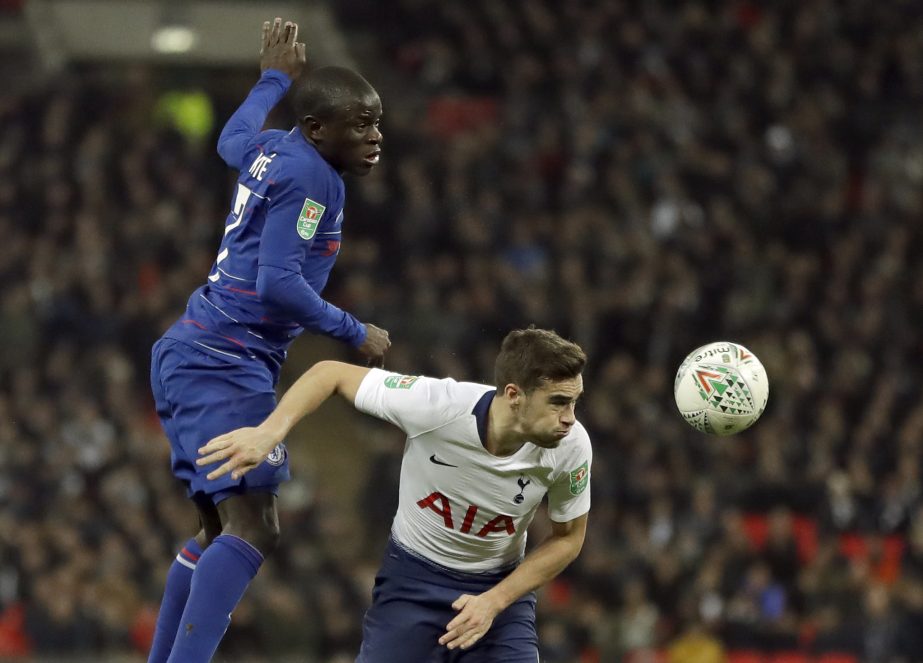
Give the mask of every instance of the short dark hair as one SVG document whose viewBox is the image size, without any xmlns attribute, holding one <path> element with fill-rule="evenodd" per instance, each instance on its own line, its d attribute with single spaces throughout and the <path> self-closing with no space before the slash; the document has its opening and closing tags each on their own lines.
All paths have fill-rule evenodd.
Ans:
<svg viewBox="0 0 923 663">
<path fill-rule="evenodd" d="M 378 95 L 370 83 L 358 73 L 348 68 L 336 66 L 327 66 L 312 70 L 297 83 L 293 98 L 293 107 L 299 120 L 308 115 L 324 120 L 330 119 L 348 102 L 371 95 Z"/>
<path fill-rule="evenodd" d="M 553 331 L 536 328 L 532 326 L 527 329 L 514 330 L 505 337 L 495 363 L 495 379 L 498 390 L 502 390 L 508 383 L 516 384 L 527 393 L 540 386 L 543 382 L 564 380 L 574 378 L 581 374 L 585 366 L 587 358 L 583 350 L 576 344 L 563 338 Z"/>
</svg>

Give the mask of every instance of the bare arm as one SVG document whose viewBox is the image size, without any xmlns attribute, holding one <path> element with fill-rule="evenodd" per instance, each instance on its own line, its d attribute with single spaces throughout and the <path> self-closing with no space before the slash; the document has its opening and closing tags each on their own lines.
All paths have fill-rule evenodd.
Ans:
<svg viewBox="0 0 923 663">
<path fill-rule="evenodd" d="M 582 548 L 586 531 L 588 515 L 584 515 L 564 523 L 552 522 L 552 535 L 525 557 L 522 563 L 507 577 L 488 591 L 478 595 L 462 595 L 451 606 L 460 613 L 447 626 L 446 632 L 438 641 L 450 649 L 466 649 L 476 643 L 489 629 L 494 618 L 523 595 L 544 585 L 554 578 L 576 558 Z"/>
<path fill-rule="evenodd" d="M 261 463 L 277 444 L 281 442 L 291 429 L 300 419 L 314 411 L 332 395 L 338 394 L 353 404 L 360 385 L 370 369 L 336 361 L 321 361 L 303 374 L 285 394 L 273 412 L 260 426 L 239 429 L 214 438 L 199 450 L 201 457 L 196 462 L 200 467 L 220 461 L 226 461 L 207 475 L 210 480 L 231 472 L 234 479 L 238 478 Z"/>
</svg>

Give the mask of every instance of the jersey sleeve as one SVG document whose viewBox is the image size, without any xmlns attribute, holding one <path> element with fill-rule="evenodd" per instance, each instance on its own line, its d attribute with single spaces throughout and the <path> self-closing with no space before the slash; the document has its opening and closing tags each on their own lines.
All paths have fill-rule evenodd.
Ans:
<svg viewBox="0 0 923 663">
<path fill-rule="evenodd" d="M 260 242 L 257 281 L 257 292 L 265 303 L 310 331 L 327 335 L 357 347 L 366 340 L 366 328 L 354 316 L 325 301 L 303 277 L 302 268 L 315 237 L 315 231 L 328 207 L 325 180 L 321 174 L 300 174 L 298 186 L 284 172 L 286 161 L 277 164 L 277 183 L 269 188 L 270 198 Z"/>
<path fill-rule="evenodd" d="M 242 171 L 245 166 L 245 158 L 251 141 L 260 131 L 270 111 L 284 96 L 291 85 L 291 79 L 285 74 L 277 70 L 269 69 L 264 72 L 245 100 L 230 118 L 222 130 L 218 140 L 218 153 L 228 165 Z"/>
<path fill-rule="evenodd" d="M 257 278 L 257 292 L 263 302 L 281 315 L 296 321 L 307 330 L 332 337 L 358 348 L 365 342 L 367 335 L 367 328 L 352 315 L 321 298 L 302 276 L 291 271 L 268 266 L 260 266 Z"/>
<path fill-rule="evenodd" d="M 402 429 L 410 438 L 433 430 L 457 418 L 462 412 L 463 405 L 458 400 L 456 392 L 459 385 L 455 380 L 403 375 L 373 368 L 362 381 L 356 395 L 355 406 L 360 411 L 391 423 Z"/>
<path fill-rule="evenodd" d="M 567 522 L 587 513 L 590 508 L 590 483 L 592 464 L 592 449 L 588 435 L 582 425 L 576 433 L 576 437 L 558 465 L 559 473 L 548 492 L 548 517 L 555 522 Z"/>
<path fill-rule="evenodd" d="M 276 160 L 272 174 L 275 181 L 268 189 L 269 197 L 264 225 L 261 236 L 258 264 L 287 270 L 301 274 L 304 261 L 316 235 L 306 231 L 303 220 L 312 215 L 318 215 L 318 219 L 311 219 L 311 223 L 318 223 L 328 204 L 325 179 L 319 173 L 309 172 L 299 177 L 299 184 L 293 182 L 292 173 L 286 173 L 286 167 L 293 168 L 301 164 Z"/>
</svg>

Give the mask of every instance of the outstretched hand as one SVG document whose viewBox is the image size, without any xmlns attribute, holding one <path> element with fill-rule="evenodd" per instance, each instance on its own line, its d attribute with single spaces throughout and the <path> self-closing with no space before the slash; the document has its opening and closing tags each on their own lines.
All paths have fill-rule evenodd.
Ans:
<svg viewBox="0 0 923 663">
<path fill-rule="evenodd" d="M 244 427 L 216 437 L 198 450 L 201 457 L 196 460 L 196 465 L 203 466 L 224 460 L 228 461 L 207 474 L 207 479 L 213 480 L 230 472 L 233 479 L 238 479 L 264 461 L 269 453 L 275 448 L 277 441 L 259 427 Z"/>
<path fill-rule="evenodd" d="M 283 26 L 282 19 L 277 17 L 271 24 L 268 20 L 263 23 L 260 56 L 260 70 L 275 69 L 284 73 L 294 80 L 299 76 L 306 63 L 305 44 L 297 42 L 298 26 L 295 22 L 287 21 Z"/>
</svg>

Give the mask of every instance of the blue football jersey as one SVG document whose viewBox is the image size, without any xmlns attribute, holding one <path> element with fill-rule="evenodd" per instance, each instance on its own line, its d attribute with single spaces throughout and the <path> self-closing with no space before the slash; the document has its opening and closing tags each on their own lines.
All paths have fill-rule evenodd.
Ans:
<svg viewBox="0 0 923 663">
<path fill-rule="evenodd" d="M 185 313 L 163 336 L 185 342 L 207 352 L 235 360 L 265 360 L 276 373 L 292 340 L 306 329 L 358 346 L 365 340 L 365 327 L 352 316 L 320 298 L 340 249 L 345 193 L 343 179 L 296 127 L 290 131 L 259 131 L 268 113 L 289 88 L 288 76 L 268 69 L 224 129 L 219 140 L 219 154 L 241 173 L 236 183 L 217 256 L 205 284 L 191 294 Z"/>
</svg>

